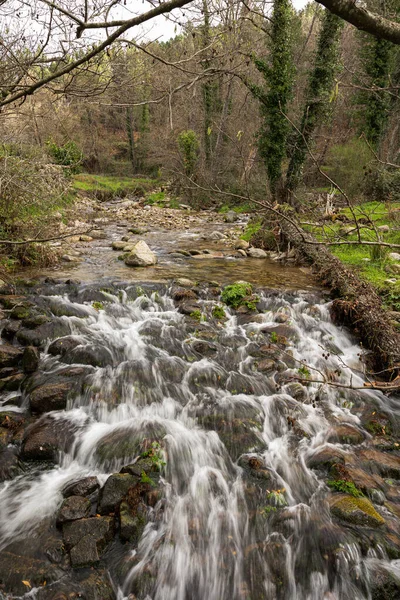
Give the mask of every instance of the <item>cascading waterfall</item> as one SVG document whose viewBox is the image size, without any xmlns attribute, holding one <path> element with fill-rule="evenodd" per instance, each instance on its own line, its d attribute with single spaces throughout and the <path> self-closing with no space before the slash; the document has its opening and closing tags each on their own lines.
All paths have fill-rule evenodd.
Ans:
<svg viewBox="0 0 400 600">
<path fill-rule="evenodd" d="M 51 411 L 50 419 L 67 425 L 69 441 L 55 465 L 35 465 L 0 486 L 0 550 L 6 550 L 10 544 L 36 535 L 46 522 L 52 528 L 67 484 L 94 475 L 103 486 L 109 475 L 135 463 L 144 450 L 156 444 L 161 471 L 153 485 L 155 500 L 148 504 L 139 540 L 120 542 L 117 535 L 101 558 L 113 582 L 115 598 L 146 600 L 334 600 L 379 598 L 372 595 L 372 574 L 379 570 L 400 579 L 398 562 L 390 559 L 382 536 L 370 534 L 370 528 L 338 520 L 331 511 L 331 492 L 320 469 L 310 468 L 310 460 L 322 449 L 347 452 L 357 459 L 357 449 L 373 446 L 372 436 L 364 429 L 360 417 L 363 406 L 372 405 L 397 418 L 398 404 L 376 391 L 321 385 L 321 372 L 337 384 L 361 389 L 364 382 L 357 343 L 330 322 L 328 304 L 302 294 L 262 294 L 262 313 L 244 316 L 226 308 L 226 319 L 199 321 L 178 312 L 169 294 L 141 293 L 133 300 L 129 287 L 118 294 L 108 294 L 108 301 L 97 311 L 89 304 L 63 296 L 46 297 L 53 306 L 74 308 L 82 316 L 64 316 L 71 329 L 71 334 L 82 346 L 98 349 L 107 364 L 99 367 L 85 367 L 82 391 L 69 399 L 66 411 Z M 68 360 L 44 352 L 41 357 L 41 382 L 64 373 Z M 335 439 L 334 432 L 343 425 L 361 434 L 360 445 L 352 446 L 340 437 Z M 207 298 L 201 302 L 204 314 L 209 314 L 218 301 Z M 27 591 L 30 598 L 47 598 L 38 587 Z M 15 410 L 4 395 L 1 411 Z M 388 509 L 382 501 L 374 505 L 384 517 Z M 259 368 L 266 355 L 271 366 Z M 28 408 L 28 395 L 26 391 L 22 410 Z M 268 355 L 266 346 L 280 349 Z"/>
</svg>

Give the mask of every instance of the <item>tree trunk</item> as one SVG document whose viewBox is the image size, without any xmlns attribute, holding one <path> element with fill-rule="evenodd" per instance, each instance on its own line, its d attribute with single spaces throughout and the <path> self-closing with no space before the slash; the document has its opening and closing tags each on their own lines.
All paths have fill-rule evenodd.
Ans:
<svg viewBox="0 0 400 600">
<path fill-rule="evenodd" d="M 315 242 L 314 238 L 309 234 L 300 230 L 285 218 L 281 217 L 279 223 L 284 237 L 306 262 L 313 265 L 320 280 L 331 289 L 336 298 L 333 302 L 331 312 L 333 319 L 353 329 L 354 333 L 359 337 L 364 347 L 372 351 L 372 361 L 368 360 L 376 374 L 381 373 L 385 378 L 392 379 L 400 374 L 400 334 L 391 323 L 379 297 L 371 285 L 359 279 L 353 271 L 345 267 L 341 261 L 330 253 L 326 246 L 306 242 Z"/>
</svg>

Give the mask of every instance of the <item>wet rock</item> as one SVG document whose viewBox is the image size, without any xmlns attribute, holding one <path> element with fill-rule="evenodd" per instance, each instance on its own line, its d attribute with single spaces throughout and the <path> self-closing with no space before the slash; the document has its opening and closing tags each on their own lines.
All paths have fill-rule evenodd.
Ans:
<svg viewBox="0 0 400 600">
<path fill-rule="evenodd" d="M 52 564 L 47 560 L 24 555 L 22 549 L 20 552 L 14 551 L 4 550 L 0 552 L 0 576 L 1 592 L 7 593 L 7 597 L 11 598 L 20 597 L 29 592 L 30 588 L 43 586 L 45 581 L 47 585 L 57 581 L 65 574 L 60 567 Z M 24 582 L 29 581 L 29 588 Z"/>
<path fill-rule="evenodd" d="M 248 256 L 252 258 L 256 258 L 258 259 L 265 258 L 268 256 L 266 252 L 263 250 L 259 248 L 249 248 L 247 251 Z"/>
<path fill-rule="evenodd" d="M 3 339 L 12 340 L 17 332 L 21 327 L 21 321 L 14 320 L 10 320 L 8 321 L 7 321 L 3 329 L 2 328 L 1 336 Z"/>
<path fill-rule="evenodd" d="M 249 247 L 249 242 L 248 242 L 245 240 L 239 239 L 241 240 L 236 241 L 234 245 L 234 248 L 238 250 L 242 250 L 244 251 L 248 249 Z"/>
<path fill-rule="evenodd" d="M 17 339 L 22 345 L 29 346 L 44 347 L 44 346 L 48 340 L 52 340 L 56 338 L 63 337 L 70 333 L 70 327 L 69 323 L 62 319 L 54 319 L 50 322 L 42 325 L 33 330 L 25 328 L 19 330 L 16 335 Z"/>
<path fill-rule="evenodd" d="M 30 315 L 30 309 L 28 306 L 24 305 L 17 305 L 11 310 L 10 317 L 11 319 L 15 319 L 20 320 L 27 319 Z"/>
<path fill-rule="evenodd" d="M 143 228 L 139 227 L 130 227 L 127 231 L 136 235 L 141 235 L 147 233 L 148 233 L 149 229 L 144 227 Z"/>
<path fill-rule="evenodd" d="M 337 442 L 344 444 L 350 444 L 357 445 L 363 443 L 365 437 L 363 433 L 357 428 L 353 426 L 347 424 L 343 424 L 335 427 L 330 432 L 326 441 L 334 443 Z"/>
<path fill-rule="evenodd" d="M 122 501 L 120 507 L 119 513 L 120 531 L 120 536 L 123 541 L 128 541 L 136 545 L 137 545 L 145 527 L 147 520 L 147 510 L 145 505 L 141 503 L 133 510 L 127 501 Z"/>
<path fill-rule="evenodd" d="M 192 288 L 196 286 L 196 283 L 189 279 L 183 278 L 177 278 L 174 282 L 177 286 L 185 288 Z"/>
<path fill-rule="evenodd" d="M 197 296 L 195 292 L 193 290 L 185 288 L 173 288 L 172 292 L 171 293 L 172 299 L 176 301 L 188 300 L 190 299 L 197 300 Z"/>
<path fill-rule="evenodd" d="M 265 373 L 272 373 L 276 368 L 276 363 L 274 360 L 270 359 L 266 359 L 262 360 L 258 363 L 257 368 L 258 371 Z"/>
<path fill-rule="evenodd" d="M 80 345 L 63 355 L 63 362 L 70 364 L 79 364 L 90 365 L 94 367 L 102 367 L 111 366 L 115 363 L 113 357 L 109 349 L 105 347 L 89 345 L 85 346 Z"/>
<path fill-rule="evenodd" d="M 313 455 L 308 458 L 307 463 L 308 467 L 310 468 L 327 469 L 335 465 L 339 464 L 343 465 L 345 461 L 346 454 L 342 451 L 336 448 L 325 446 L 316 450 Z"/>
<path fill-rule="evenodd" d="M 301 384 L 297 382 L 293 382 L 285 386 L 285 392 L 287 393 L 295 399 L 299 401 L 303 401 L 307 399 L 308 395 L 308 393 L 306 387 Z"/>
<path fill-rule="evenodd" d="M 390 454 L 371 449 L 360 450 L 358 455 L 361 465 L 364 469 L 370 472 L 379 474 L 383 477 L 392 477 L 396 479 L 400 479 L 400 457 L 394 454 Z"/>
<path fill-rule="evenodd" d="M 70 522 L 64 523 L 63 528 L 63 537 L 66 547 L 70 549 L 71 565 L 75 568 L 85 567 L 95 565 L 99 560 L 113 536 L 114 532 L 114 525 L 112 517 L 93 517 Z"/>
<path fill-rule="evenodd" d="M 178 311 L 183 314 L 189 316 L 191 315 L 197 311 L 201 311 L 201 306 L 198 304 L 194 302 L 184 302 L 179 306 Z"/>
<path fill-rule="evenodd" d="M 82 537 L 79 541 L 70 551 L 71 566 L 74 568 L 82 568 L 97 565 L 100 559 L 100 555 L 96 539 L 89 535 Z"/>
<path fill-rule="evenodd" d="M 226 235 L 218 231 L 213 231 L 208 237 L 208 239 L 212 241 L 225 240 L 227 239 Z"/>
<path fill-rule="evenodd" d="M 154 266 L 157 262 L 157 257 L 154 252 L 152 252 L 148 245 L 142 240 L 137 242 L 134 247 L 130 253 L 125 259 L 125 263 L 127 266 L 140 267 Z"/>
<path fill-rule="evenodd" d="M 7 367 L 17 365 L 22 358 L 23 354 L 23 350 L 19 348 L 5 344 L 0 344 L 0 368 Z"/>
<path fill-rule="evenodd" d="M 40 357 L 40 354 L 37 348 L 33 346 L 29 346 L 25 348 L 22 359 L 22 367 L 25 373 L 30 373 L 34 372 L 38 369 Z"/>
<path fill-rule="evenodd" d="M 281 324 L 285 323 L 289 320 L 290 316 L 289 314 L 283 311 L 279 311 L 275 316 L 274 321 L 277 323 Z"/>
<path fill-rule="evenodd" d="M 356 498 L 352 496 L 339 494 L 341 495 L 334 495 L 329 501 L 330 509 L 332 514 L 341 520 L 357 525 L 372 527 L 378 527 L 384 524 L 385 520 L 383 518 L 375 509 L 370 501 L 366 498 Z"/>
<path fill-rule="evenodd" d="M 19 470 L 18 463 L 18 459 L 13 448 L 5 448 L 0 451 L 0 482 L 12 479 L 18 474 Z"/>
<path fill-rule="evenodd" d="M 202 356 L 212 356 L 216 354 L 218 350 L 218 348 L 215 344 L 201 340 L 196 340 L 190 344 L 193 351 Z"/>
<path fill-rule="evenodd" d="M 127 493 L 130 487 L 135 485 L 138 481 L 137 477 L 131 475 L 127 473 L 118 473 L 110 476 L 107 480 L 100 492 L 98 507 L 98 512 L 103 515 L 115 512 L 124 497 Z"/>
<path fill-rule="evenodd" d="M 64 500 L 61 506 L 57 515 L 57 523 L 60 524 L 70 521 L 73 521 L 87 517 L 89 515 L 91 508 L 91 504 L 90 500 L 84 497 L 80 496 L 71 496 Z"/>
<path fill-rule="evenodd" d="M 55 420 L 50 417 L 45 417 L 28 427 L 25 432 L 20 455 L 20 458 L 24 460 L 47 460 L 54 461 L 57 459 L 59 451 L 67 449 L 73 442 L 73 435 L 75 428 L 70 422 L 61 420 Z"/>
<path fill-rule="evenodd" d="M 68 395 L 71 390 L 72 385 L 68 382 L 62 383 L 52 383 L 41 385 L 32 391 L 29 398 L 30 407 L 33 412 L 40 414 L 56 410 L 63 410 L 66 408 Z"/>
<path fill-rule="evenodd" d="M 364 493 L 369 495 L 371 499 L 375 491 L 379 489 L 385 489 L 385 484 L 383 479 L 377 475 L 368 474 L 367 472 L 361 469 L 354 466 L 346 466 L 346 478 L 350 479 L 355 486 Z"/>
<path fill-rule="evenodd" d="M 93 476 L 89 476 L 71 484 L 67 485 L 63 492 L 64 497 L 67 498 L 71 496 L 81 496 L 85 497 L 89 496 L 99 489 L 100 485 L 97 477 Z"/>
<path fill-rule="evenodd" d="M 236 212 L 232 210 L 233 211 L 228 211 L 224 216 L 224 221 L 227 223 L 233 223 L 239 220 L 239 216 Z"/>
<path fill-rule="evenodd" d="M 25 302 L 26 302 L 26 297 L 24 296 L 18 295 L 9 294 L 5 295 L 0 295 L 0 305 L 4 307 L 6 309 L 12 309 L 16 306 Z"/>
<path fill-rule="evenodd" d="M 17 373 L 5 378 L 2 378 L 0 382 L 0 391 L 17 391 L 20 387 L 26 376 L 22 373 Z"/>
<path fill-rule="evenodd" d="M 63 356 L 65 354 L 70 352 L 82 343 L 79 339 L 72 336 L 66 336 L 53 341 L 50 345 L 48 349 L 49 354 L 54 355 L 59 355 Z"/>
<path fill-rule="evenodd" d="M 371 596 L 371 600 L 399 600 L 400 596 L 400 577 L 392 570 L 385 568 L 385 565 L 375 564 L 369 568 L 369 589 Z"/>
</svg>

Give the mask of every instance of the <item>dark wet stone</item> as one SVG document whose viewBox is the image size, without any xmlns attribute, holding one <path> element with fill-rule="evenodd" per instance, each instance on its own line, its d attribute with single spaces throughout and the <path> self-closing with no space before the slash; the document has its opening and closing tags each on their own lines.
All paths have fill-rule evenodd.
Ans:
<svg viewBox="0 0 400 600">
<path fill-rule="evenodd" d="M 70 551 L 71 566 L 74 568 L 82 568 L 97 565 L 100 559 L 96 539 L 90 535 L 87 535 L 82 538 L 79 541 Z"/>
<path fill-rule="evenodd" d="M 56 298 L 56 299 L 53 298 L 48 300 L 49 307 L 51 311 L 55 316 L 60 317 L 64 316 L 71 317 L 86 318 L 91 312 L 88 308 L 71 303 L 64 302 L 60 299 Z"/>
<path fill-rule="evenodd" d="M 196 340 L 190 344 L 193 351 L 202 356 L 211 356 L 215 354 L 218 350 L 218 347 L 214 344 L 213 343 L 202 340 Z"/>
<path fill-rule="evenodd" d="M 65 321 L 61 319 L 55 319 L 50 322 L 42 325 L 33 330 L 26 328 L 21 329 L 18 331 L 16 336 L 18 341 L 25 346 L 33 346 L 42 347 L 46 344 L 47 340 L 52 340 L 56 338 L 63 337 L 70 333 L 70 325 Z"/>
<path fill-rule="evenodd" d="M 60 355 L 62 356 L 67 353 L 71 351 L 81 344 L 80 340 L 71 336 L 66 336 L 53 341 L 50 345 L 48 349 L 49 354 L 54 355 Z"/>
<path fill-rule="evenodd" d="M 345 424 L 334 427 L 328 436 L 327 442 L 333 443 L 338 442 L 344 444 L 352 444 L 357 445 L 362 443 L 365 439 L 365 435 L 357 428 L 350 425 Z"/>
<path fill-rule="evenodd" d="M 173 300 L 178 301 L 188 300 L 192 300 L 196 301 L 197 299 L 197 294 L 191 289 L 186 288 L 182 287 L 177 287 L 179 288 L 173 288 L 171 295 Z"/>
<path fill-rule="evenodd" d="M 400 596 L 400 578 L 388 569 L 385 569 L 384 565 L 375 564 L 373 569 L 370 570 L 370 576 L 369 580 L 371 600 L 399 600 Z"/>
<path fill-rule="evenodd" d="M 98 566 L 95 570 L 80 571 L 79 579 L 73 571 L 71 575 L 64 573 L 62 579 L 52 585 L 48 584 L 37 590 L 37 600 L 74 600 L 80 598 L 86 600 L 115 600 L 115 593 L 110 580 L 109 574 Z"/>
<path fill-rule="evenodd" d="M 377 473 L 384 477 L 400 479 L 400 457 L 392 453 L 391 454 L 372 449 L 364 449 L 359 452 L 358 457 L 363 468 L 368 471 L 373 473 Z"/>
<path fill-rule="evenodd" d="M 4 339 L 12 340 L 19 329 L 20 329 L 21 325 L 21 321 L 15 320 L 10 320 L 8 321 L 7 321 L 1 333 L 1 337 Z"/>
<path fill-rule="evenodd" d="M 29 318 L 30 314 L 31 314 L 31 310 L 28 306 L 24 305 L 16 305 L 11 311 L 10 316 L 12 319 L 16 319 L 21 320 Z"/>
<path fill-rule="evenodd" d="M 0 482 L 2 482 L 13 478 L 17 475 L 19 471 L 18 464 L 18 459 L 13 448 L 5 448 L 2 450 L 0 450 Z"/>
<path fill-rule="evenodd" d="M 37 587 L 42 586 L 46 581 L 46 585 L 50 584 L 59 580 L 64 574 L 62 569 L 46 560 L 25 555 L 21 552 L 4 550 L 0 552 L 0 591 L 6 593 L 8 597 L 22 596 L 31 590 L 23 581 L 28 581 L 31 587 Z"/>
<path fill-rule="evenodd" d="M 63 524 L 63 536 L 64 542 L 67 548 L 72 548 L 78 544 L 83 538 L 88 537 L 92 538 L 95 541 L 97 549 L 100 555 L 105 549 L 108 543 L 112 540 L 114 533 L 114 519 L 111 517 L 91 517 L 69 522 Z"/>
<path fill-rule="evenodd" d="M 273 359 L 269 359 L 268 358 L 258 362 L 257 367 L 258 371 L 265 373 L 272 373 L 275 369 L 276 371 L 276 363 Z"/>
<path fill-rule="evenodd" d="M 40 358 L 40 354 L 37 348 L 33 346 L 29 346 L 25 348 L 24 353 L 22 359 L 22 367 L 25 373 L 31 373 L 37 370 L 38 368 Z"/>
<path fill-rule="evenodd" d="M 39 326 L 49 322 L 51 321 L 51 318 L 45 315 L 39 314 L 40 315 L 36 315 L 30 316 L 30 317 L 23 320 L 23 327 L 30 328 L 28 329 L 33 329 Z"/>
<path fill-rule="evenodd" d="M 319 449 L 307 460 L 307 464 L 309 468 L 317 468 L 328 469 L 334 465 L 339 464 L 343 465 L 345 461 L 346 454 L 341 450 L 326 446 Z"/>
<path fill-rule="evenodd" d="M 147 510 L 145 505 L 141 503 L 133 510 L 127 501 L 122 501 L 120 507 L 119 513 L 120 531 L 120 536 L 123 541 L 128 541 L 136 545 L 137 545 L 147 522 Z"/>
<path fill-rule="evenodd" d="M 190 315 L 195 312 L 201 310 L 201 306 L 198 304 L 194 302 L 184 302 L 179 306 L 178 311 L 181 313 L 185 315 Z"/>
<path fill-rule="evenodd" d="M 16 373 L 0 380 L 0 391 L 17 391 L 20 387 L 26 376 L 22 373 Z"/>
<path fill-rule="evenodd" d="M 68 395 L 72 387 L 71 383 L 67 382 L 61 383 L 51 383 L 42 385 L 33 390 L 30 395 L 29 401 L 32 412 L 40 414 L 56 410 L 63 410 L 66 408 Z"/>
<path fill-rule="evenodd" d="M 285 386 L 285 393 L 289 394 L 291 397 L 299 401 L 303 401 L 306 400 L 308 395 L 307 390 L 303 385 L 297 382 L 293 382 Z"/>
<path fill-rule="evenodd" d="M 99 489 L 100 485 L 97 477 L 93 476 L 89 476 L 78 481 L 72 483 L 65 487 L 63 494 L 65 498 L 72 496 L 81 496 L 85 497 L 89 496 L 97 490 Z"/>
<path fill-rule="evenodd" d="M 115 363 L 112 354 L 109 349 L 105 347 L 95 346 L 90 346 L 79 346 L 69 352 L 63 356 L 63 361 L 69 364 L 81 364 L 90 365 L 96 367 L 102 367 L 111 366 Z"/>
<path fill-rule="evenodd" d="M 134 486 L 137 482 L 137 477 L 131 475 L 127 473 L 119 473 L 112 475 L 108 478 L 100 492 L 98 506 L 98 512 L 103 515 L 115 512 L 131 486 Z"/>
<path fill-rule="evenodd" d="M 17 348 L 13 346 L 5 344 L 0 344 L 0 368 L 7 367 L 17 365 L 22 358 L 23 352 L 22 348 Z"/>
<path fill-rule="evenodd" d="M 15 375 L 18 374 L 18 367 L 5 367 L 0 369 L 0 379 L 4 379 L 10 377 L 11 375 Z"/>
<path fill-rule="evenodd" d="M 55 420 L 50 417 L 45 417 L 28 427 L 25 433 L 22 445 L 20 456 L 23 460 L 45 460 L 56 461 L 59 451 L 68 449 L 73 441 L 73 435 L 75 428 L 72 423 L 62 420 Z"/>
<path fill-rule="evenodd" d="M 26 297 L 21 295 L 18 295 L 8 294 L 6 295 L 0 295 L 0 305 L 7 309 L 12 309 L 16 306 L 25 302 L 26 302 Z"/>
<path fill-rule="evenodd" d="M 71 496 L 65 499 L 59 510 L 57 517 L 57 523 L 61 524 L 69 521 L 73 521 L 84 518 L 88 516 L 90 512 L 91 506 L 90 500 L 81 496 Z"/>
</svg>

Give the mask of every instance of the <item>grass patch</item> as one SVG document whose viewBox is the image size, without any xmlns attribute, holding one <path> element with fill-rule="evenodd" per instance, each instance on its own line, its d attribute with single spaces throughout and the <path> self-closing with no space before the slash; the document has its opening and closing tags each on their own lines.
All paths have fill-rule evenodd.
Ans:
<svg viewBox="0 0 400 600">
<path fill-rule="evenodd" d="M 252 221 L 246 225 L 246 227 L 244 233 L 239 237 L 242 239 L 248 242 L 250 242 L 251 238 L 256 234 L 258 233 L 261 227 L 261 220 L 256 220 L 258 221 Z"/>
<path fill-rule="evenodd" d="M 338 245 L 330 245 L 330 251 L 345 264 L 355 269 L 360 277 L 373 285 L 383 298 L 385 303 L 396 310 L 400 310 L 400 284 L 399 273 L 393 266 L 396 261 L 391 260 L 388 255 L 392 252 L 399 252 L 398 249 L 380 246 L 356 245 Z M 357 219 L 365 222 L 360 223 L 360 232 L 362 241 L 376 241 L 376 235 L 373 227 L 389 226 L 389 232 L 378 231 L 382 241 L 387 243 L 400 244 L 400 203 L 386 204 L 382 202 L 366 202 L 353 207 L 353 212 Z M 353 226 L 353 222 L 348 223 L 330 222 L 325 227 L 323 232 L 321 227 L 306 227 L 317 239 L 334 241 L 339 240 L 358 241 L 358 230 L 348 231 Z M 352 212 L 348 207 L 339 212 L 352 221 L 353 217 Z M 397 279 L 397 283 L 388 283 L 388 279 Z"/>
<path fill-rule="evenodd" d="M 227 204 L 222 206 L 218 211 L 219 213 L 224 214 L 228 213 L 228 212 L 232 211 L 239 214 L 252 212 L 253 209 L 249 203 L 243 203 L 245 204 L 231 206 Z"/>
<path fill-rule="evenodd" d="M 82 173 L 74 176 L 73 181 L 73 188 L 78 191 L 83 192 L 96 197 L 101 200 L 105 200 L 120 196 L 124 197 L 130 194 L 135 195 L 143 195 L 149 192 L 160 183 L 158 180 L 145 178 L 133 178 L 104 175 L 95 175 Z"/>
</svg>

